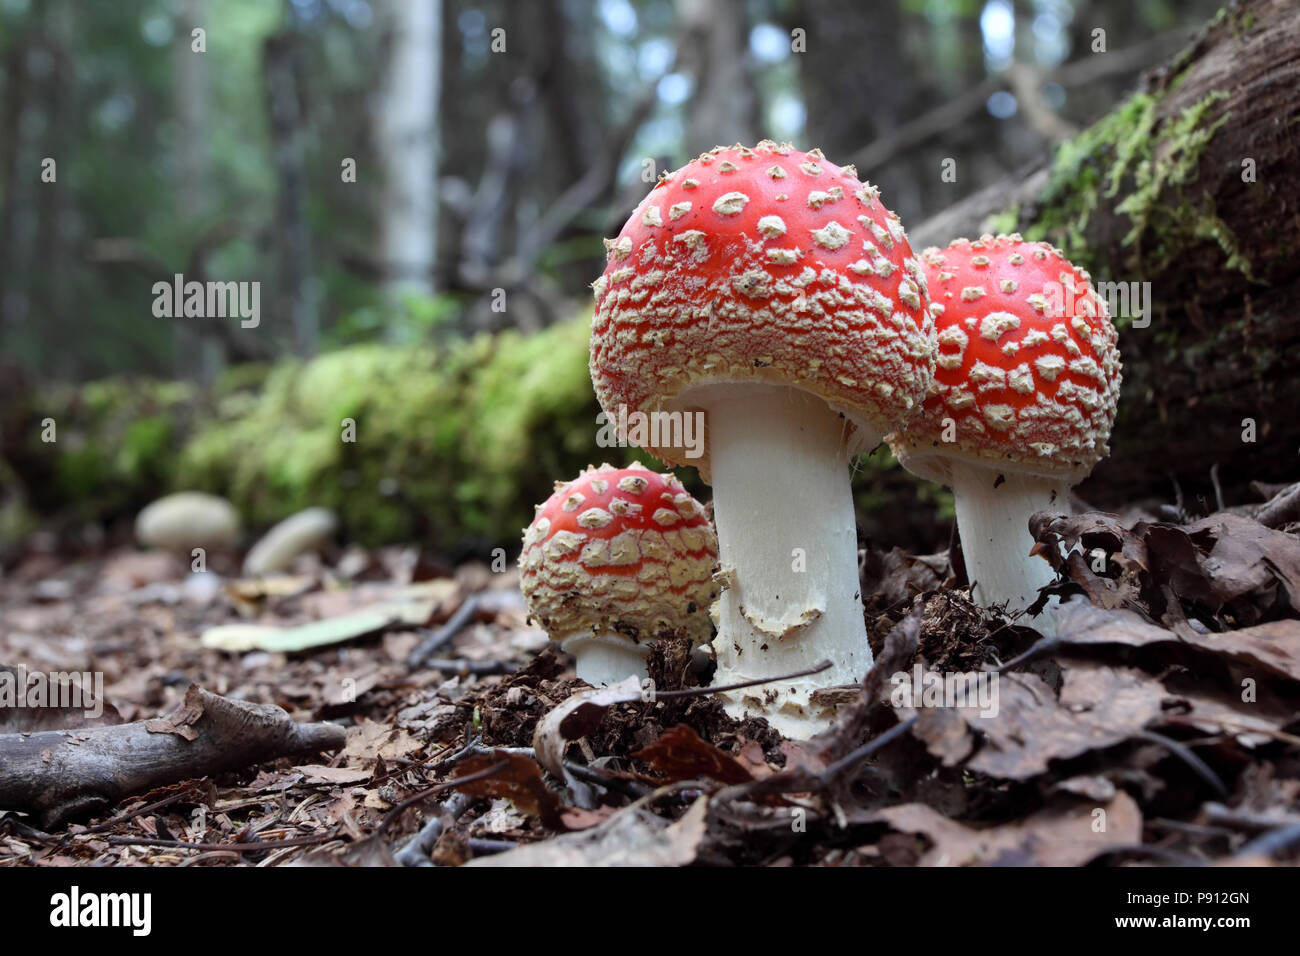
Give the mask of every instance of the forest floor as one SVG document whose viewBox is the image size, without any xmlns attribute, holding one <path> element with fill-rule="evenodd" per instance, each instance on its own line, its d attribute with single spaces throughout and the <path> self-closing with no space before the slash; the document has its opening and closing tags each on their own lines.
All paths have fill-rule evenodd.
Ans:
<svg viewBox="0 0 1300 956">
<path fill-rule="evenodd" d="M 594 693 L 526 617 L 514 572 L 437 566 L 412 549 L 349 550 L 300 560 L 294 574 L 258 580 L 194 573 L 175 557 L 123 547 L 80 559 L 31 550 L 0 580 L 0 663 L 17 672 L 102 672 L 105 709 L 97 720 L 66 708 L 0 708 L 0 765 L 7 746 L 61 729 L 76 746 L 136 722 L 178 753 L 188 740 L 222 733 L 212 699 L 276 705 L 299 723 L 333 722 L 339 746 L 220 769 L 198 766 L 144 783 L 125 756 L 116 771 L 89 773 L 81 794 L 34 789 L 23 812 L 0 815 L 0 865 L 458 865 L 462 864 L 1067 865 L 1294 863 L 1300 856 L 1300 540 L 1296 515 L 1275 505 L 1260 524 L 1247 507 L 1174 523 L 1093 513 L 1039 520 L 1035 536 L 1060 567 L 1059 639 L 1001 622 L 971 605 L 946 556 L 866 551 L 862 589 L 877 665 L 860 688 L 847 688 L 836 727 L 810 742 L 786 741 L 758 720 L 732 721 L 709 696 L 667 693 L 699 684 L 683 640 L 658 641 L 650 662 L 655 694 L 627 684 Z M 994 696 L 973 707 L 898 698 L 896 687 L 927 674 L 977 674 Z M 215 745 L 226 755 L 259 745 L 255 721 Z"/>
</svg>

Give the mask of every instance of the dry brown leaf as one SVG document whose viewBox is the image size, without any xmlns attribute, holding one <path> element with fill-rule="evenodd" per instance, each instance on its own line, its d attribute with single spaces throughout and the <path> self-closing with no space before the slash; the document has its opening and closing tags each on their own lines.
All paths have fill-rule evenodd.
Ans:
<svg viewBox="0 0 1300 956">
<path fill-rule="evenodd" d="M 654 743 L 632 754 L 632 758 L 645 762 L 666 778 L 666 782 L 697 779 L 711 779 L 726 784 L 746 783 L 754 779 L 748 770 L 733 757 L 704 740 L 689 726 L 682 724 L 669 729 Z"/>
<path fill-rule="evenodd" d="M 184 700 L 168 714 L 144 722 L 145 729 L 151 733 L 170 733 L 191 741 L 197 738 L 198 734 L 193 725 L 202 715 L 204 711 L 202 692 L 196 684 L 189 684 Z"/>
<path fill-rule="evenodd" d="M 1052 689 L 1033 673 L 1001 674 L 997 686 L 997 714 L 985 717 L 975 708 L 920 708 L 913 734 L 925 743 L 930 753 L 949 766 L 964 762 L 969 769 L 1003 779 L 1025 780 L 1046 772 L 1052 760 L 1066 759 L 1117 744 L 1142 731 L 1148 722 L 1160 713 L 1164 689 L 1157 681 L 1153 686 L 1131 672 L 1104 667 L 1083 667 L 1066 670 L 1065 681 L 1072 694 L 1058 701 Z M 900 719 L 906 719 L 914 711 L 898 707 Z"/>
<path fill-rule="evenodd" d="M 539 762 L 556 777 L 564 777 L 563 762 L 564 754 L 569 742 L 583 737 L 595 730 L 609 707 L 622 703 L 642 700 L 643 691 L 638 677 L 630 677 L 618 684 L 577 692 L 547 713 L 536 725 L 533 743 Z"/>
<path fill-rule="evenodd" d="M 933 845 L 919 861 L 919 866 L 1013 865 L 1080 866 L 1108 849 L 1140 843 L 1143 821 L 1139 807 L 1126 793 L 1120 792 L 1104 805 L 1077 804 L 1043 810 L 1019 822 L 978 829 L 949 819 L 925 804 L 913 803 L 880 809 L 871 816 L 902 832 L 923 834 Z"/>
<path fill-rule="evenodd" d="M 500 750 L 470 758 L 458 766 L 456 777 L 450 781 L 460 792 L 474 796 L 488 796 L 508 799 L 520 811 L 538 817 L 547 828 L 554 830 L 565 830 L 566 825 L 561 813 L 562 805 L 557 795 L 546 786 L 541 770 L 537 763 L 523 754 Z M 499 764 L 504 764 L 499 771 L 488 777 L 460 784 L 457 780 L 488 770 Z"/>
<path fill-rule="evenodd" d="M 620 811 L 603 823 L 578 833 L 566 834 L 543 842 L 520 847 L 508 852 L 471 861 L 468 865 L 498 867 L 686 866 L 694 862 L 707 830 L 708 797 L 701 795 L 681 819 L 670 824 L 662 818 L 635 804 Z"/>
<path fill-rule="evenodd" d="M 1220 633 L 1201 634 L 1194 632 L 1181 635 L 1149 623 L 1132 611 L 1101 609 L 1079 598 L 1063 603 L 1057 613 L 1058 637 L 1066 643 L 1082 645 L 1111 644 L 1138 647 L 1164 642 L 1184 645 L 1227 657 L 1240 664 L 1260 667 L 1275 675 L 1300 681 L 1300 620 L 1286 619 Z"/>
<path fill-rule="evenodd" d="M 371 771 L 357 768 L 333 767 L 321 765 L 300 765 L 293 768 L 304 775 L 304 782 L 311 784 L 348 784 L 364 782 L 370 779 Z"/>
</svg>

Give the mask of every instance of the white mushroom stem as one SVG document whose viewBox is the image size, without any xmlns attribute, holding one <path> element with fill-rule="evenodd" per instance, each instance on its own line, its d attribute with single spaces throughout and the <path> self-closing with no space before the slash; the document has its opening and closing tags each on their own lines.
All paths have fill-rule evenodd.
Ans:
<svg viewBox="0 0 1300 956">
<path fill-rule="evenodd" d="M 1030 554 L 1035 542 L 1027 526 L 1031 514 L 1043 510 L 1068 511 L 1068 483 L 1059 478 L 1047 478 L 1000 471 L 996 468 L 954 463 L 949 482 L 954 493 L 959 532 L 968 580 L 974 584 L 973 599 L 984 608 L 1003 608 L 1013 618 L 1036 601 L 1039 589 L 1055 580 L 1055 572 L 1044 558 Z M 1054 636 L 1053 599 L 1040 615 L 1018 617 L 1019 622 L 1031 625 L 1047 636 Z"/>
<path fill-rule="evenodd" d="M 833 667 L 815 675 L 722 694 L 732 716 L 759 715 L 788 737 L 807 738 L 829 726 L 831 710 L 809 703 L 813 690 L 859 682 L 873 661 L 865 630 L 859 584 L 855 517 L 851 492 L 845 420 L 820 399 L 793 389 L 774 386 L 727 386 L 705 393 L 714 506 L 723 589 L 718 603 L 715 686 L 802 671 L 830 658 Z"/>
<path fill-rule="evenodd" d="M 613 685 L 633 675 L 643 680 L 648 677 L 647 660 L 649 652 L 647 645 L 639 645 L 620 635 L 581 633 L 568 636 L 560 640 L 561 649 L 574 656 L 577 676 L 594 687 Z"/>
</svg>

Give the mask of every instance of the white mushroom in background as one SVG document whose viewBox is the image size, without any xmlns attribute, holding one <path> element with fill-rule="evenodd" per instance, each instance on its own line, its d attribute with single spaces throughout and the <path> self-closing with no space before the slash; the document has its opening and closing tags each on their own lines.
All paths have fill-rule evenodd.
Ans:
<svg viewBox="0 0 1300 956">
<path fill-rule="evenodd" d="M 329 541 L 337 529 L 337 518 L 332 510 L 315 506 L 299 512 L 274 525 L 250 550 L 245 558 L 243 573 L 250 576 L 258 576 L 288 570 L 299 555 L 319 549 Z"/>
<path fill-rule="evenodd" d="M 135 523 L 135 536 L 141 545 L 188 555 L 193 549 L 224 550 L 233 548 L 238 541 L 240 530 L 239 516 L 226 499 L 210 494 L 188 491 L 175 493 L 154 501 L 140 512 Z"/>
</svg>

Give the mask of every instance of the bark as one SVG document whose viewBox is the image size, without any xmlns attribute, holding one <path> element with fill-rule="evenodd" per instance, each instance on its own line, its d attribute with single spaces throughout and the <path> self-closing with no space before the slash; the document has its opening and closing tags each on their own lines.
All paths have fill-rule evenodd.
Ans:
<svg viewBox="0 0 1300 956">
<path fill-rule="evenodd" d="M 915 15 L 903 11 L 901 2 L 874 4 L 868 13 L 855 0 L 806 0 L 787 14 L 786 27 L 806 29 L 807 51 L 798 59 L 800 83 L 807 113 L 806 129 L 818 131 L 816 145 L 829 157 L 848 157 L 864 143 L 889 135 L 906 117 L 915 88 L 912 84 L 887 82 L 883 78 L 904 75 L 911 65 L 900 39 L 906 29 L 916 30 Z M 864 101 L 864 91 L 869 91 L 869 109 L 845 109 L 845 104 Z M 865 29 L 849 30 L 844 25 L 866 15 Z"/>
<path fill-rule="evenodd" d="M 278 184 L 278 198 L 275 225 L 279 280 L 277 313 L 290 316 L 295 353 L 308 357 L 316 352 L 319 338 L 319 317 L 312 276 L 310 231 L 306 219 L 305 127 L 302 106 L 297 32 L 291 28 L 266 39 L 263 51 L 268 109 Z"/>
<path fill-rule="evenodd" d="M 42 827 L 51 828 L 74 816 L 109 808 L 122 799 L 172 782 L 233 770 L 285 756 L 306 754 L 341 748 L 347 736 L 343 727 L 328 723 L 298 724 L 278 707 L 226 699 L 191 685 L 182 704 L 165 718 L 119 725 L 32 733 L 0 734 L 0 809 L 38 813 Z"/>
<path fill-rule="evenodd" d="M 389 64 L 378 108 L 377 146 L 385 177 L 380 212 L 380 243 L 389 291 L 431 294 L 437 251 L 437 182 L 438 116 L 442 7 L 441 0 L 388 0 L 385 4 L 389 30 Z M 507 36 L 507 42 L 523 43 L 525 38 Z"/>
<path fill-rule="evenodd" d="M 40 85 L 32 75 L 31 64 L 41 51 L 42 44 L 29 36 L 18 37 L 4 53 L 6 76 L 3 126 L 0 130 L 6 148 L 3 152 L 9 161 L 3 177 L 3 193 L 0 198 L 0 341 L 7 350 L 12 350 L 28 317 L 31 297 L 32 249 L 37 226 L 35 205 L 41 159 L 36 150 L 36 137 L 41 109 L 39 99 Z"/>
<path fill-rule="evenodd" d="M 1057 244 L 1101 281 L 1150 284 L 1149 326 L 1118 318 L 1125 382 L 1109 456 L 1079 492 L 1097 506 L 1114 507 L 1144 496 L 1171 498 L 1175 481 L 1186 494 L 1189 511 L 1201 510 L 1197 498 L 1213 503 L 1212 467 L 1217 463 L 1228 504 L 1256 500 L 1245 489 L 1250 480 L 1282 481 L 1300 474 L 1300 380 L 1291 364 L 1300 344 L 1300 215 L 1293 173 L 1300 165 L 1300 45 L 1300 9 L 1290 0 L 1244 0 L 1224 10 L 1183 52 L 1144 76 L 1133 96 L 1042 163 L 985 190 L 909 231 L 915 248 L 946 244 L 952 237 L 1013 229 Z"/>
<path fill-rule="evenodd" d="M 689 104 L 686 128 L 686 150 L 689 156 L 706 151 L 716 145 L 751 144 L 756 141 L 757 101 L 753 84 L 746 72 L 748 25 L 744 4 L 738 0 L 675 0 L 681 32 L 678 45 L 679 64 L 694 76 L 696 87 Z"/>
<path fill-rule="evenodd" d="M 197 231 L 210 207 L 207 147 L 209 92 L 207 54 L 192 51 L 191 32 L 195 27 L 212 28 L 207 0 L 185 0 L 178 9 L 172 64 L 175 115 L 179 130 L 176 164 L 176 188 L 177 210 L 188 226 Z M 178 317 L 172 320 L 173 360 L 176 377 L 211 382 L 220 374 L 226 358 L 220 337 L 212 334 L 206 320 Z M 189 280 L 206 281 L 205 276 L 187 274 Z M 155 280 L 169 278 L 166 269 L 154 276 Z"/>
</svg>

